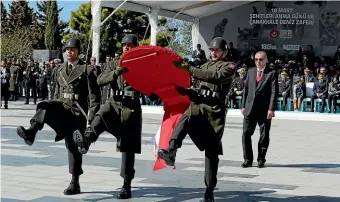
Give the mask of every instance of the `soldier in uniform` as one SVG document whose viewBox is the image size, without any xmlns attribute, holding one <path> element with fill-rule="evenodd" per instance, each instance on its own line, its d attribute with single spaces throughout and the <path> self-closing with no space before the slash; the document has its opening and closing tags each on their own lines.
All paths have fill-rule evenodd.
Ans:
<svg viewBox="0 0 340 202">
<path fill-rule="evenodd" d="M 10 94 L 11 96 L 9 100 L 12 101 L 16 101 L 17 99 L 17 93 L 18 77 L 18 73 L 20 69 L 20 65 L 19 67 L 20 62 L 19 59 L 17 61 L 16 59 L 10 67 L 10 71 L 9 88 Z"/>
<path fill-rule="evenodd" d="M 56 74 L 56 81 L 55 97 L 57 99 L 39 102 L 35 114 L 30 121 L 30 127 L 26 129 L 20 125 L 17 129 L 17 134 L 25 140 L 26 144 L 32 145 L 38 131 L 43 129 L 45 123 L 51 127 L 56 133 L 55 141 L 59 141 L 65 139 L 66 148 L 68 149 L 69 171 L 72 175 L 72 179 L 68 188 L 63 191 L 65 195 L 80 194 L 79 176 L 83 174 L 82 165 L 82 154 L 78 152 L 78 148 L 73 139 L 73 132 L 78 129 L 81 131 L 85 131 L 86 125 L 91 122 L 95 114 L 99 110 L 100 104 L 100 93 L 96 78 L 91 70 L 91 67 L 86 65 L 83 61 L 79 60 L 78 56 L 81 44 L 79 39 L 75 38 L 70 38 L 65 45 L 66 51 L 67 62 L 58 67 Z"/>
<path fill-rule="evenodd" d="M 290 97 L 291 93 L 292 85 L 292 81 L 288 75 L 287 76 L 287 71 L 285 68 L 281 73 L 280 77 L 278 79 L 279 92 L 279 96 L 282 96 L 283 98 L 283 103 L 282 108 L 281 110 L 285 111 L 288 99 Z"/>
<path fill-rule="evenodd" d="M 228 99 L 232 100 L 234 105 L 237 103 L 237 99 L 236 98 L 237 96 L 241 96 L 242 98 L 243 91 L 245 86 L 246 72 L 246 65 L 244 65 L 237 71 L 239 75 L 239 76 L 234 79 L 232 85 L 232 87 L 230 89 L 230 95 L 229 93 L 230 98 Z M 235 109 L 235 106 L 234 107 Z"/>
<path fill-rule="evenodd" d="M 96 115 L 90 126 L 85 130 L 85 134 L 80 131 L 75 131 L 74 135 L 74 139 L 78 144 L 80 151 L 85 154 L 88 151 L 90 144 L 96 141 L 100 134 L 106 131 L 115 136 L 117 140 L 117 151 L 122 152 L 121 172 L 120 176 L 124 179 L 124 183 L 118 196 L 118 199 L 126 199 L 131 198 L 131 183 L 134 177 L 135 172 L 134 168 L 135 158 L 135 154 L 141 153 L 142 114 L 140 101 L 139 98 L 140 93 L 134 89 L 125 81 L 121 75 L 127 71 L 127 69 L 119 66 L 119 61 L 115 60 L 113 70 L 106 68 L 97 79 L 98 85 L 105 85 L 110 84 L 113 90 L 113 94 Z M 122 41 L 123 53 L 135 47 L 139 44 L 136 36 L 131 34 L 125 36 Z"/>
<path fill-rule="evenodd" d="M 36 104 L 37 100 L 37 79 L 39 79 L 39 67 L 35 67 L 37 66 L 35 65 L 33 59 L 29 59 L 26 71 L 24 71 L 24 75 L 26 79 L 26 86 L 25 90 L 26 100 L 25 104 L 29 104 L 30 95 L 31 89 L 32 91 L 32 96 L 34 100 L 34 104 Z"/>
<path fill-rule="evenodd" d="M 185 62 L 174 62 L 175 66 L 188 72 L 196 79 L 200 81 L 199 88 L 192 88 L 188 89 L 178 88 L 179 92 L 184 95 L 188 95 L 191 101 L 189 108 L 183 114 L 173 132 L 168 149 L 162 149 L 158 151 L 158 157 L 162 159 L 170 166 L 174 166 L 177 149 L 181 147 L 183 141 L 187 134 L 201 151 L 205 150 L 205 179 L 206 191 L 204 197 L 203 202 L 209 202 L 214 201 L 214 189 L 217 183 L 217 175 L 219 159 L 218 155 L 222 155 L 222 143 L 221 141 L 224 129 L 226 112 L 225 105 L 225 99 L 231 85 L 235 70 L 235 63 L 224 61 L 227 54 L 226 43 L 225 39 L 221 37 L 217 37 L 212 40 L 210 44 L 211 56 L 212 60 L 202 65 L 200 69 L 194 68 L 189 65 Z"/>
</svg>

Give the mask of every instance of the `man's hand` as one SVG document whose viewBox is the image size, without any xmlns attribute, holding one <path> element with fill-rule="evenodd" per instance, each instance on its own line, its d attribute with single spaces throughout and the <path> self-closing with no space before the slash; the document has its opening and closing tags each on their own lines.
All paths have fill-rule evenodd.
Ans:
<svg viewBox="0 0 340 202">
<path fill-rule="evenodd" d="M 173 63 L 175 67 L 183 70 L 189 72 L 190 67 L 191 67 L 189 63 L 185 61 L 174 61 Z"/>
<path fill-rule="evenodd" d="M 287 92 L 282 92 L 283 97 L 285 95 L 286 95 Z"/>
<path fill-rule="evenodd" d="M 274 116 L 274 111 L 268 110 L 267 119 L 272 119 Z"/>
<path fill-rule="evenodd" d="M 242 108 L 241 111 L 242 115 L 244 115 L 244 112 L 245 108 Z"/>
<path fill-rule="evenodd" d="M 127 70 L 129 69 L 122 67 L 117 67 L 115 71 L 115 73 L 118 77 L 119 76 L 129 71 Z"/>
<path fill-rule="evenodd" d="M 184 87 L 178 86 L 177 85 L 176 90 L 177 92 L 183 96 L 186 95 L 186 89 Z"/>
</svg>

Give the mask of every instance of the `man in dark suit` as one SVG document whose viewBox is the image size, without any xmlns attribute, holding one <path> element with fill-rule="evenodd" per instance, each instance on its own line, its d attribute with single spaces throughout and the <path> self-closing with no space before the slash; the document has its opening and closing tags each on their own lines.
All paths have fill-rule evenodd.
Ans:
<svg viewBox="0 0 340 202">
<path fill-rule="evenodd" d="M 258 143 L 258 167 L 260 168 L 264 167 L 266 153 L 269 145 L 269 133 L 271 125 L 271 120 L 274 115 L 276 104 L 278 89 L 277 73 L 273 70 L 266 66 L 267 60 L 267 54 L 263 51 L 255 53 L 255 61 L 256 67 L 248 69 L 244 92 L 243 93 L 242 107 L 241 111 L 244 116 L 243 131 L 242 142 L 245 162 L 241 166 L 245 168 L 252 166 L 253 160 L 252 142 L 251 137 L 254 133 L 257 124 L 259 124 L 260 130 L 260 139 Z"/>
</svg>

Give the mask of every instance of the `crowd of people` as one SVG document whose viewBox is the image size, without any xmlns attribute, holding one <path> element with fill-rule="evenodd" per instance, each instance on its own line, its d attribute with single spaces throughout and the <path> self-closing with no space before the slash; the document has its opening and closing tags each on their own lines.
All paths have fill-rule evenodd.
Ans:
<svg viewBox="0 0 340 202">
<path fill-rule="evenodd" d="M 278 106 L 278 110 L 284 111 L 289 110 L 288 106 L 290 103 L 293 107 L 290 109 L 296 111 L 301 111 L 301 105 L 306 97 L 307 103 L 310 107 L 308 111 L 315 112 L 315 99 L 320 99 L 321 105 L 319 112 L 323 113 L 326 109 L 328 113 L 332 113 L 340 112 L 337 108 L 340 106 L 340 84 L 339 80 L 340 76 L 340 45 L 333 57 L 321 57 L 315 56 L 312 45 L 309 45 L 305 48 L 301 47 L 296 56 L 281 56 L 273 52 L 268 52 L 268 62 L 266 66 L 271 69 L 275 69 L 278 73 L 279 91 L 279 98 L 278 102 L 283 102 Z M 226 105 L 232 108 L 240 108 L 240 104 L 243 96 L 244 82 L 247 76 L 246 74 L 248 67 L 254 67 L 254 55 L 259 49 L 252 45 L 248 51 L 243 54 L 233 47 L 233 43 L 228 43 L 228 59 L 236 63 L 238 67 L 237 73 L 229 93 Z M 200 44 L 198 44 L 197 49 L 193 51 L 191 65 L 198 67 L 207 60 L 206 55 Z M 308 92 L 307 88 L 311 88 L 310 93 Z M 307 83 L 313 83 L 310 85 Z"/>
<path fill-rule="evenodd" d="M 268 68 L 276 69 L 279 75 L 279 98 L 282 103 L 278 106 L 278 110 L 284 111 L 288 110 L 301 111 L 301 105 L 305 98 L 309 98 L 306 103 L 310 106 L 308 111 L 315 112 L 315 100 L 321 102 L 321 106 L 319 112 L 329 112 L 338 113 L 337 109 L 340 105 L 340 45 L 333 57 L 319 57 L 315 56 L 312 45 L 308 45 L 306 50 L 301 47 L 296 56 L 281 56 L 274 53 L 268 53 Z M 54 59 L 39 64 L 31 59 L 25 60 L 13 58 L 1 60 L 2 96 L 4 103 L 4 108 L 8 109 L 8 101 L 15 101 L 20 97 L 24 97 L 26 100 L 25 104 L 29 104 L 30 98 L 33 98 L 33 103 L 36 104 L 37 100 L 53 99 L 53 93 L 55 81 L 55 67 L 61 64 L 61 59 Z M 238 69 L 228 96 L 226 105 L 235 109 L 240 108 L 240 104 L 243 96 L 244 83 L 248 67 L 252 67 L 254 63 L 254 55 L 258 50 L 255 46 L 251 46 L 249 51 L 242 54 L 234 47 L 231 41 L 228 45 L 228 59 L 236 63 Z M 107 55 L 106 60 L 100 66 L 96 66 L 96 58 L 90 58 L 91 67 L 95 68 L 98 75 L 107 68 L 113 69 L 113 61 L 120 55 L 116 54 L 115 56 Z M 193 51 L 191 65 L 198 67 L 209 60 L 206 55 L 200 44 L 198 44 L 197 49 Z M 112 95 L 112 88 L 108 85 L 101 88 L 102 104 Z M 162 100 L 151 101 L 147 96 L 142 95 L 140 99 L 143 105 L 162 105 Z M 312 88 L 310 93 L 307 92 L 307 88 Z M 314 84 L 306 86 L 309 82 Z"/>
</svg>

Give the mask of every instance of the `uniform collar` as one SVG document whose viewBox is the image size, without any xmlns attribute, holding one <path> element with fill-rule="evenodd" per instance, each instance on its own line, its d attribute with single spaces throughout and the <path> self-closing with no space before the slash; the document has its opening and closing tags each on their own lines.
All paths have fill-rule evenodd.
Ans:
<svg viewBox="0 0 340 202">
<path fill-rule="evenodd" d="M 79 61 L 79 59 L 77 60 L 76 61 L 72 63 L 71 63 L 69 60 L 67 64 L 69 65 L 67 66 L 72 65 L 72 67 L 74 67 L 78 65 Z"/>
</svg>

